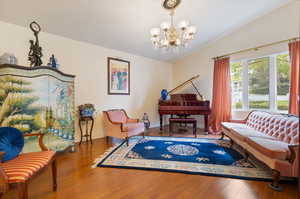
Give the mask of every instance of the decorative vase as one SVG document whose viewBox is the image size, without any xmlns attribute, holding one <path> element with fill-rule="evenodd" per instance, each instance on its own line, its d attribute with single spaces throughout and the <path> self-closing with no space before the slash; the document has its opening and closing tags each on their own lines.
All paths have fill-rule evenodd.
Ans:
<svg viewBox="0 0 300 199">
<path fill-rule="evenodd" d="M 57 60 L 53 54 L 52 55 L 49 59 L 49 63 L 47 64 L 48 66 L 53 68 L 58 69 L 59 63 L 58 65 Z"/>
<path fill-rule="evenodd" d="M 93 116 L 94 112 L 94 110 L 89 108 L 81 110 L 80 111 L 80 116 L 83 117 L 89 117 Z"/>
<path fill-rule="evenodd" d="M 166 89 L 163 89 L 161 92 L 161 96 L 162 100 L 166 100 L 168 96 L 168 93 Z"/>
<path fill-rule="evenodd" d="M 10 64 L 17 65 L 17 59 L 13 54 L 9 53 L 4 53 L 0 58 L 0 64 Z"/>
<path fill-rule="evenodd" d="M 79 108 L 79 113 L 80 117 L 92 117 L 95 111 L 94 105 L 92 104 L 82 104 L 84 105 L 80 105 Z"/>
<path fill-rule="evenodd" d="M 143 118 L 142 116 L 142 120 L 144 124 L 144 126 L 146 129 L 147 131 L 150 127 L 150 121 L 148 116 L 147 113 L 144 113 Z"/>
</svg>

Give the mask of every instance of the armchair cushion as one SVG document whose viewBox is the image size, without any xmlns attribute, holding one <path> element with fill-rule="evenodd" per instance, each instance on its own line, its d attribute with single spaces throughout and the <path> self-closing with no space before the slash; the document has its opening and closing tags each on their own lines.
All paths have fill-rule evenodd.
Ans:
<svg viewBox="0 0 300 199">
<path fill-rule="evenodd" d="M 127 117 L 124 111 L 120 110 L 116 111 L 109 111 L 107 112 L 109 117 L 112 122 L 121 123 L 126 123 L 127 119 Z"/>
<path fill-rule="evenodd" d="M 4 151 L 4 155 L 2 159 L 2 162 L 5 162 L 9 160 L 13 159 L 19 155 L 22 150 L 24 146 L 24 138 L 22 132 L 15 128 L 9 127 L 1 127 L 0 130 L 0 151 Z"/>
<path fill-rule="evenodd" d="M 4 172 L 7 176 L 8 178 L 8 182 L 11 183 L 24 182 L 34 174 L 47 165 L 51 159 L 52 159 L 56 152 L 52 151 L 42 151 L 40 152 L 25 153 L 20 155 L 14 159 L 7 162 L 1 164 L 1 166 Z"/>
</svg>

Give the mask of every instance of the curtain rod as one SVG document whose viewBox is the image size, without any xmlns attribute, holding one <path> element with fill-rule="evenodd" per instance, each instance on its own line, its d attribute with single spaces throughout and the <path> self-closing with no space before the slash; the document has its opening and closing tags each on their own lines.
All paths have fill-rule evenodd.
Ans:
<svg viewBox="0 0 300 199">
<path fill-rule="evenodd" d="M 232 55 L 241 53 L 249 51 L 255 50 L 255 51 L 261 48 L 262 48 L 278 44 L 292 41 L 296 41 L 296 40 L 300 39 L 300 37 L 296 37 L 288 39 L 275 42 L 266 44 L 251 48 L 241 50 L 229 53 L 221 56 L 214 57 L 211 59 L 217 59 L 230 56 Z"/>
</svg>

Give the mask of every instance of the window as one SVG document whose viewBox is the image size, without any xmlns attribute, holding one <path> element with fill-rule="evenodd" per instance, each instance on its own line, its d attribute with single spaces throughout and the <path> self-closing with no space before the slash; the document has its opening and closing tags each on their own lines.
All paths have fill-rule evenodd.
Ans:
<svg viewBox="0 0 300 199">
<path fill-rule="evenodd" d="M 269 57 L 265 57 L 261 58 L 255 59 L 248 61 L 248 72 L 249 92 L 248 90 L 249 96 L 249 108 L 252 109 L 268 109 L 270 108 L 269 97 L 269 82 L 270 78 L 269 69 Z"/>
<path fill-rule="evenodd" d="M 242 77 L 243 67 L 242 62 L 235 62 L 237 63 L 232 63 L 231 68 L 231 74 L 232 90 L 232 107 L 235 109 L 241 109 L 243 106 L 243 96 Z"/>
<path fill-rule="evenodd" d="M 244 60 L 231 63 L 231 71 L 232 93 L 232 107 L 236 110 L 242 110 L 263 109 L 268 110 L 285 112 L 288 110 L 289 88 L 290 70 L 290 66 L 288 53 L 281 53 L 273 55 L 251 59 Z"/>
<path fill-rule="evenodd" d="M 283 55 L 279 55 L 276 57 L 277 67 L 277 109 L 280 110 L 288 110 L 289 91 L 290 75 L 290 65 L 289 58 L 288 54 L 281 54 Z"/>
</svg>

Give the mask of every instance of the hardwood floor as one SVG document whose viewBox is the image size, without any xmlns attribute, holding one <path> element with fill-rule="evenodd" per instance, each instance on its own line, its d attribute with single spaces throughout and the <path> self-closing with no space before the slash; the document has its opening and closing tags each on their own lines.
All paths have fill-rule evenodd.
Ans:
<svg viewBox="0 0 300 199">
<path fill-rule="evenodd" d="M 31 181 L 29 187 L 29 199 L 198 199 L 202 198 L 209 199 L 291 199 L 297 198 L 297 184 L 283 184 L 284 192 L 276 192 L 270 189 L 267 182 L 252 181 L 215 177 L 153 171 L 148 171 L 129 169 L 101 168 L 91 168 L 93 161 L 109 148 L 111 144 L 107 145 L 105 138 L 102 139 L 96 139 L 92 145 L 84 142 L 81 146 L 77 146 L 77 152 L 73 153 L 66 153 L 58 157 L 58 192 L 52 192 L 51 185 L 51 173 L 49 169 L 39 176 Z M 5 199 L 16 199 L 16 192 L 13 190 L 3 197 Z M 157 128 L 149 130 L 149 135 L 160 135 Z M 182 136 L 193 136 L 190 131 L 180 134 Z M 167 132 L 162 135 L 168 135 Z M 177 133 L 173 136 L 179 136 Z"/>
</svg>

